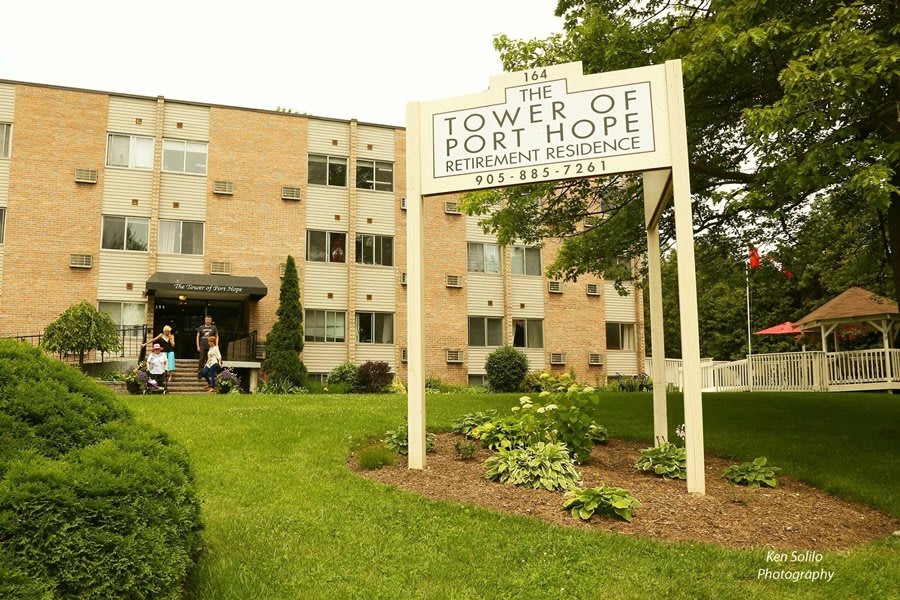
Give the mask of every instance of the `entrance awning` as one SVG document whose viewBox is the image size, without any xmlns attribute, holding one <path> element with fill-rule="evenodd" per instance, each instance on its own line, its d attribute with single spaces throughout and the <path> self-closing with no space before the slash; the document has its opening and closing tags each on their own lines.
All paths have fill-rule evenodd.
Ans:
<svg viewBox="0 0 900 600">
<path fill-rule="evenodd" d="M 156 272 L 146 281 L 146 293 L 152 293 L 158 297 L 176 297 L 183 296 L 196 299 L 215 299 L 242 300 L 248 298 L 257 300 L 267 295 L 267 287 L 258 277 L 182 273 Z"/>
</svg>

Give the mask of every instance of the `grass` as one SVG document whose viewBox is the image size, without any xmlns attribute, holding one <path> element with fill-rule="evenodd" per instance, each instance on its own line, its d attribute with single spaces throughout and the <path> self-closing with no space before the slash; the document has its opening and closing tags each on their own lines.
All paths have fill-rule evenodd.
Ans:
<svg viewBox="0 0 900 600">
<path fill-rule="evenodd" d="M 726 550 L 703 544 L 668 544 L 616 535 L 561 528 L 527 518 L 501 515 L 468 506 L 432 501 L 367 480 L 349 471 L 344 464 L 351 449 L 382 435 L 403 419 L 407 400 L 398 396 L 227 396 L 128 397 L 127 403 L 140 417 L 166 430 L 190 450 L 203 502 L 206 550 L 189 587 L 190 599 L 399 598 L 594 598 L 606 591 L 624 599 L 653 596 L 672 598 L 888 598 L 900 583 L 900 542 L 895 537 L 846 553 L 828 553 L 819 565 L 776 565 L 765 561 L 765 551 Z M 820 482 L 843 495 L 858 497 L 897 515 L 897 435 L 889 436 L 900 415 L 894 398 L 877 395 L 808 395 L 722 394 L 704 396 L 707 449 L 744 460 L 764 454 L 787 475 Z M 614 436 L 651 440 L 652 435 L 650 394 L 607 394 L 602 419 Z M 427 397 L 429 426 L 444 429 L 460 414 L 493 408 L 506 413 L 519 395 L 438 396 Z M 823 569 L 836 572 L 831 583 L 757 580 L 759 569 Z M 670 424 L 679 424 L 679 396 L 670 399 Z"/>
</svg>

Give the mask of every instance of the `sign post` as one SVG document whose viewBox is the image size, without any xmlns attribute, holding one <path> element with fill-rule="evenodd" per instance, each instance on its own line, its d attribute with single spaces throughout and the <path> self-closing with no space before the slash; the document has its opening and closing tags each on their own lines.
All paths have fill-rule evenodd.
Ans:
<svg viewBox="0 0 900 600">
<path fill-rule="evenodd" d="M 670 198 L 674 196 L 684 375 L 688 491 L 704 494 L 702 413 L 695 273 L 686 135 L 680 60 L 659 65 L 584 76 L 580 61 L 493 76 L 488 90 L 480 94 L 407 105 L 407 146 L 408 305 L 409 315 L 408 365 L 409 468 L 422 469 L 425 465 L 423 229 L 422 204 L 426 196 L 541 182 L 629 173 L 644 173 L 646 222 L 651 274 L 651 319 L 654 359 L 654 433 L 657 440 L 667 439 L 661 296 L 657 275 L 659 267 L 658 218 Z"/>
</svg>

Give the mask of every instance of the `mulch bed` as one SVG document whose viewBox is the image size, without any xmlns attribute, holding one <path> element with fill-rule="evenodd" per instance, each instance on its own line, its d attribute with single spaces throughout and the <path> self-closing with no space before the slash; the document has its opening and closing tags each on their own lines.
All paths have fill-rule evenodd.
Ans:
<svg viewBox="0 0 900 600">
<path fill-rule="evenodd" d="M 900 528 L 900 522 L 875 510 L 837 498 L 778 474 L 778 488 L 748 488 L 733 484 L 722 478 L 723 469 L 736 463 L 712 456 L 706 456 L 706 496 L 688 494 L 685 480 L 667 480 L 635 470 L 633 466 L 645 445 L 616 439 L 595 447 L 590 460 L 579 467 L 584 487 L 594 487 L 602 483 L 626 489 L 644 505 L 635 511 L 633 523 L 595 515 L 589 522 L 574 519 L 563 507 L 563 493 L 529 489 L 484 480 L 484 462 L 491 453 L 481 448 L 473 460 L 457 460 L 454 443 L 464 439 L 460 434 L 438 434 L 435 452 L 428 453 L 426 470 L 410 470 L 403 455 L 396 465 L 372 471 L 362 471 L 353 455 L 349 461 L 350 468 L 369 478 L 437 500 L 446 500 L 475 505 L 500 512 L 537 518 L 562 526 L 607 531 L 674 542 L 704 542 L 732 548 L 762 547 L 785 550 L 847 550 L 869 541 L 887 537 Z"/>
</svg>

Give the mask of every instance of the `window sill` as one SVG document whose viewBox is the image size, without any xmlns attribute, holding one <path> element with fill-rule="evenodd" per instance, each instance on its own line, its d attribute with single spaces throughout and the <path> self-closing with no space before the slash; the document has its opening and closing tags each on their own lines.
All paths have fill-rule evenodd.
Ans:
<svg viewBox="0 0 900 600">
<path fill-rule="evenodd" d="M 129 250 L 121 249 L 101 248 L 101 252 L 106 252 L 126 254 L 145 255 L 149 253 L 149 250 Z"/>
<path fill-rule="evenodd" d="M 153 169 L 152 167 L 133 167 L 117 165 L 108 165 L 108 164 L 104 167 L 109 170 L 124 171 L 134 171 L 146 173 L 152 173 Z"/>
<path fill-rule="evenodd" d="M 161 170 L 161 173 L 165 174 L 178 175 L 184 175 L 192 177 L 207 177 L 207 173 L 190 173 L 182 171 Z"/>
</svg>

